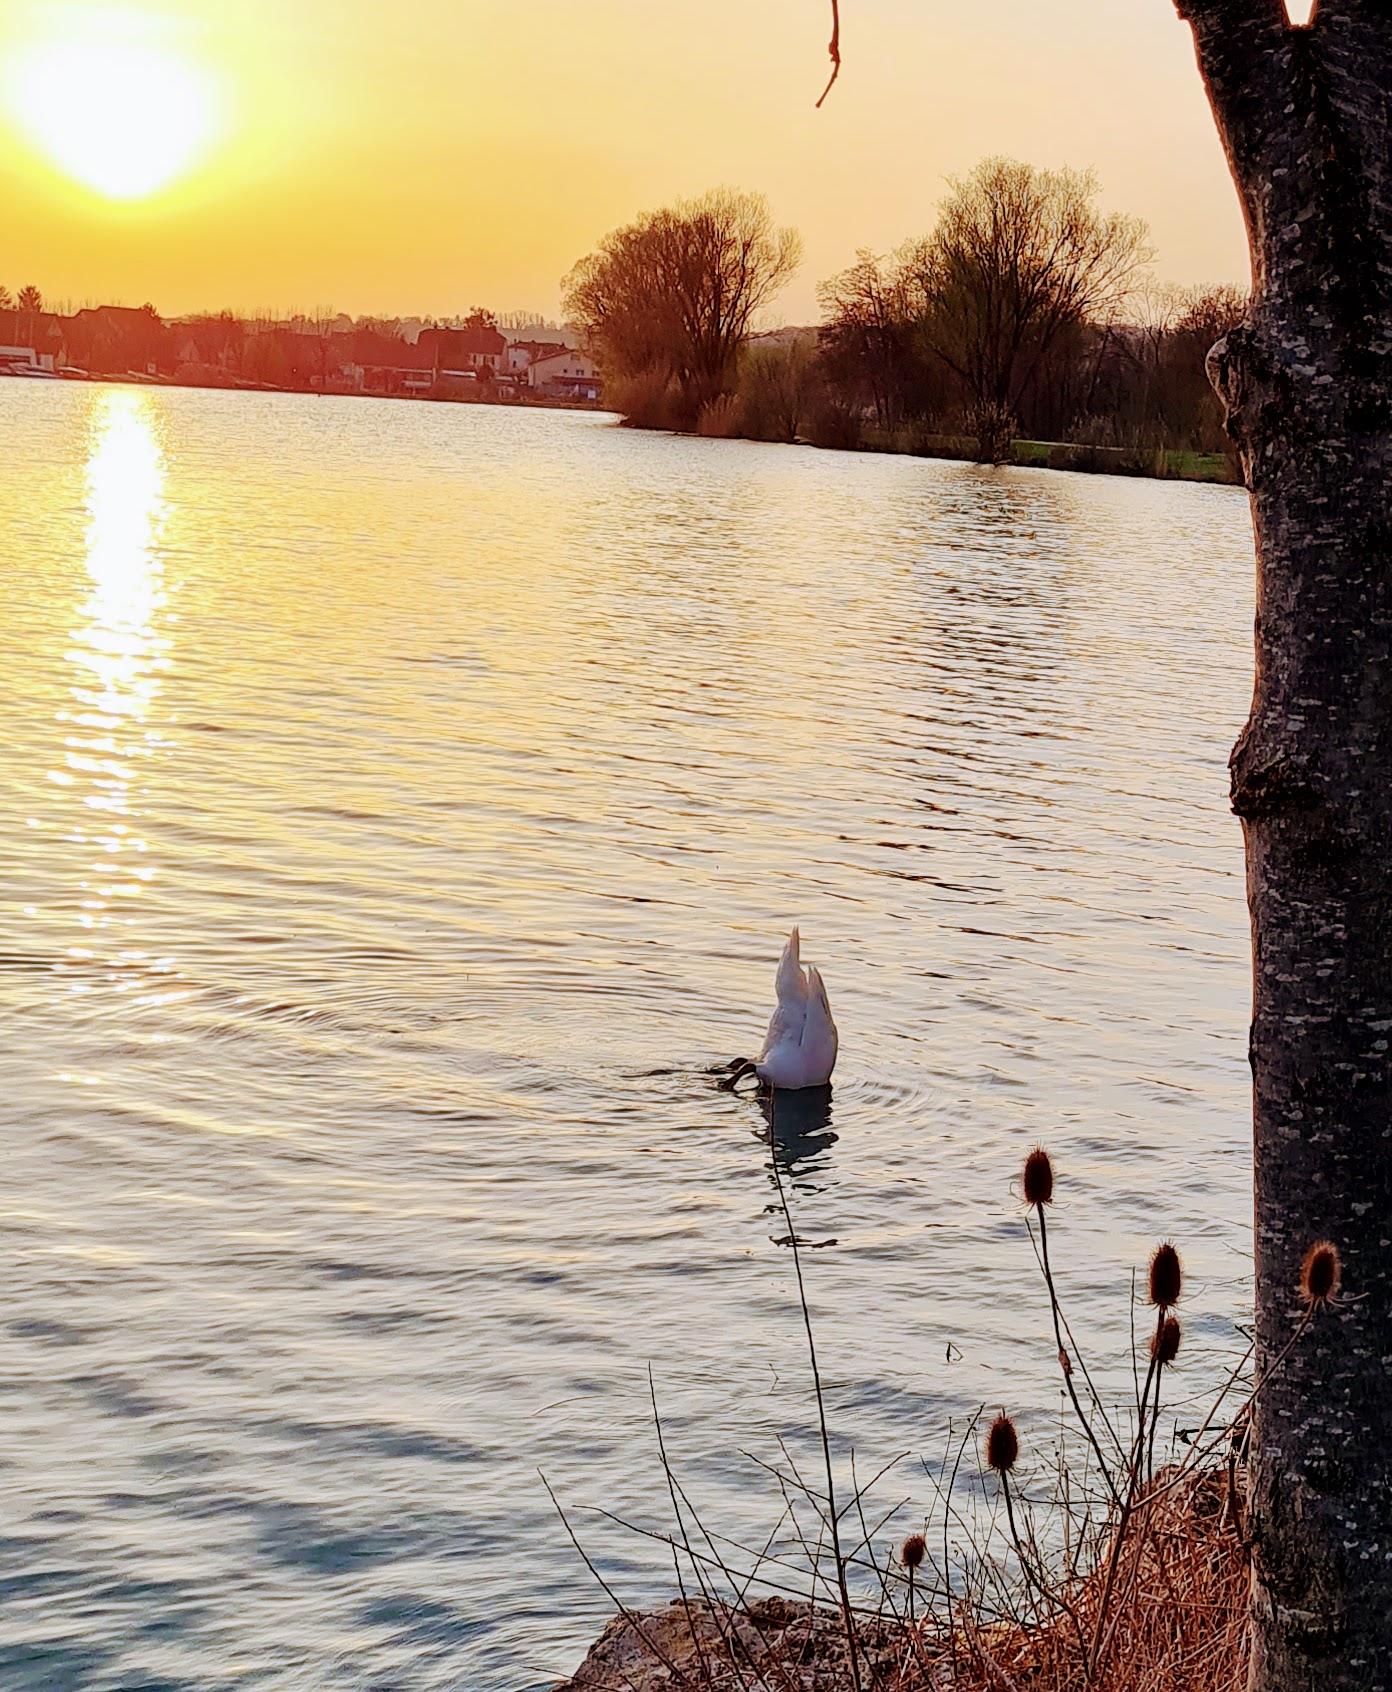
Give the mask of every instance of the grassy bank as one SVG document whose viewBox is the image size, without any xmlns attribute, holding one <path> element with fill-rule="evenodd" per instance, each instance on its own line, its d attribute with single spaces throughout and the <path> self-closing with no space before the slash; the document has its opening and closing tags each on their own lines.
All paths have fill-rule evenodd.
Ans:
<svg viewBox="0 0 1392 1692">
<path fill-rule="evenodd" d="M 1067 442 L 1015 440 L 1008 463 L 1016 466 L 1092 473 L 1191 481 L 1240 486 L 1242 476 L 1225 454 L 1143 447 L 1114 448 Z M 908 427 L 893 431 L 866 427 L 859 443 L 860 450 L 967 461 L 976 460 L 975 442 L 968 437 L 926 434 Z"/>
<path fill-rule="evenodd" d="M 932 432 L 916 421 L 889 428 L 869 423 L 842 408 L 830 403 L 799 403 L 796 395 L 775 406 L 757 388 L 726 396 L 703 407 L 693 432 L 674 414 L 667 393 L 635 396 L 623 390 L 610 401 L 632 427 L 689 432 L 708 438 L 747 439 L 814 446 L 830 450 L 865 451 L 978 463 L 978 447 L 975 437 Z M 1239 465 L 1225 453 L 1139 445 L 1120 447 L 1086 443 L 1018 439 L 1012 442 L 1006 462 L 1013 466 L 1241 486 Z"/>
</svg>

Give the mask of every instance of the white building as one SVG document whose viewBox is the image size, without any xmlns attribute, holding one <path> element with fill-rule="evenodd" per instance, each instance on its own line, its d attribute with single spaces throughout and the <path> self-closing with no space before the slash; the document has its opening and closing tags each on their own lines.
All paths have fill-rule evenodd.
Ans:
<svg viewBox="0 0 1392 1692">
<path fill-rule="evenodd" d="M 600 397 L 600 382 L 595 361 L 583 352 L 572 348 L 562 348 L 553 353 L 536 358 L 528 365 L 526 372 L 527 385 L 533 390 L 556 397 L 596 400 Z"/>
<path fill-rule="evenodd" d="M 55 356 L 51 353 L 42 353 L 29 346 L 12 346 L 0 345 L 0 375 L 29 376 L 50 376 L 55 374 Z"/>
</svg>

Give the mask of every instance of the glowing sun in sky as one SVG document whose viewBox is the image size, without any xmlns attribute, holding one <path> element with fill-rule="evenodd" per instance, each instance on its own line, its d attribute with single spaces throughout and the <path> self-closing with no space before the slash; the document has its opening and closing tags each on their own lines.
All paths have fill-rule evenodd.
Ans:
<svg viewBox="0 0 1392 1692">
<path fill-rule="evenodd" d="M 58 171 L 110 201 L 134 201 L 148 198 L 190 174 L 202 160 L 222 129 L 221 92 L 212 77 L 194 61 L 141 39 L 71 39 L 36 43 L 17 52 L 5 68 L 4 89 L 10 111 L 29 143 Z"/>
</svg>

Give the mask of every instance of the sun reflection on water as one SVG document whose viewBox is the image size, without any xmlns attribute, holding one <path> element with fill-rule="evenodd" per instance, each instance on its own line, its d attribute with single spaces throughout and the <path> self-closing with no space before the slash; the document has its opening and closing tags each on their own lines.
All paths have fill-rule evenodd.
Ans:
<svg viewBox="0 0 1392 1692">
<path fill-rule="evenodd" d="M 153 622 L 164 601 L 163 568 L 156 546 L 163 511 L 164 463 L 148 397 L 137 389 L 106 391 L 92 421 L 92 445 L 87 466 L 87 568 L 93 587 L 85 608 L 87 625 L 77 636 L 85 645 L 73 658 L 90 672 L 97 688 L 78 691 L 78 696 L 113 727 L 123 718 L 144 715 L 158 687 L 157 659 L 165 644 L 157 638 Z"/>
<path fill-rule="evenodd" d="M 69 689 L 75 708 L 59 714 L 66 726 L 64 768 L 50 772 L 52 781 L 71 789 L 82 810 L 68 837 L 73 844 L 97 853 L 81 886 L 79 925 L 91 932 L 112 927 L 112 904 L 137 894 L 153 875 L 144 858 L 149 846 L 139 827 L 137 763 L 159 747 L 162 737 L 150 720 L 168 660 L 169 641 L 162 631 L 167 597 L 159 539 L 165 508 L 165 463 L 151 397 L 138 390 L 114 389 L 103 392 L 92 407 L 86 470 L 85 563 L 89 586 L 68 658 L 74 672 Z M 69 948 L 69 957 L 77 961 L 93 956 L 91 945 Z M 111 961 L 137 962 L 135 954 Z"/>
</svg>

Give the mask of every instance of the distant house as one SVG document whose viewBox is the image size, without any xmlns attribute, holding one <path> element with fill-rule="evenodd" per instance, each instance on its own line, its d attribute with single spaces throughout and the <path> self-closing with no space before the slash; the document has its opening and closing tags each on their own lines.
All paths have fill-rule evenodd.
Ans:
<svg viewBox="0 0 1392 1692">
<path fill-rule="evenodd" d="M 35 312 L 13 309 L 0 311 L 0 356 L 6 366 L 31 366 L 36 370 L 52 373 L 64 362 L 64 334 L 61 320 L 54 314 L 41 311 Z"/>
<path fill-rule="evenodd" d="M 528 386 L 535 391 L 551 396 L 596 401 L 600 395 L 600 382 L 597 367 L 593 359 L 583 352 L 573 348 L 562 348 L 558 351 L 533 359 L 526 372 Z"/>
<path fill-rule="evenodd" d="M 335 342 L 348 343 L 342 357 L 342 375 L 348 385 L 368 393 L 391 394 L 428 392 L 435 382 L 436 372 L 432 350 L 419 342 L 414 345 L 373 330 L 359 330 L 350 335 L 332 337 Z"/>
<path fill-rule="evenodd" d="M 26 346 L 10 346 L 0 345 L 0 376 L 28 376 L 41 377 L 56 375 L 52 354 L 39 355 L 33 348 Z"/>
<path fill-rule="evenodd" d="M 457 328 L 433 327 L 422 330 L 416 348 L 430 354 L 436 376 L 457 378 L 471 375 L 476 379 L 485 372 L 496 375 L 503 369 L 507 351 L 507 340 L 497 329 L 484 322 Z"/>
<path fill-rule="evenodd" d="M 518 340 L 507 345 L 506 368 L 509 373 L 523 374 L 540 358 L 550 357 L 569 350 L 564 342 L 552 341 Z"/>
</svg>

